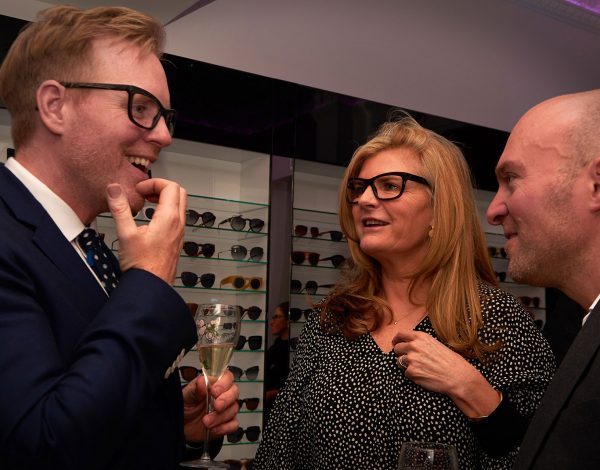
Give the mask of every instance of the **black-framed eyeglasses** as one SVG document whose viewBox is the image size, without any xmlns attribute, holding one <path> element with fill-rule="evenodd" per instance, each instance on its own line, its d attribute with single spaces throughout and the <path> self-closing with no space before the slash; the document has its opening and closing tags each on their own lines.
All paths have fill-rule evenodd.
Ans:
<svg viewBox="0 0 600 470">
<path fill-rule="evenodd" d="M 408 180 L 417 182 L 430 188 L 429 182 L 425 178 L 406 172 L 389 172 L 380 174 L 368 179 L 362 178 L 349 178 L 346 188 L 346 199 L 349 204 L 357 204 L 359 199 L 369 186 L 371 188 L 375 197 L 380 200 L 390 200 L 399 198 L 403 193 Z"/>
<path fill-rule="evenodd" d="M 140 127 L 147 130 L 151 130 L 155 128 L 162 116 L 163 116 L 170 135 L 173 135 L 176 116 L 176 111 L 173 109 L 165 108 L 157 98 L 149 92 L 141 88 L 132 85 L 101 83 L 73 82 L 60 82 L 64 87 L 69 88 L 95 89 L 106 90 L 126 91 L 128 94 L 128 116 L 131 122 Z"/>
</svg>

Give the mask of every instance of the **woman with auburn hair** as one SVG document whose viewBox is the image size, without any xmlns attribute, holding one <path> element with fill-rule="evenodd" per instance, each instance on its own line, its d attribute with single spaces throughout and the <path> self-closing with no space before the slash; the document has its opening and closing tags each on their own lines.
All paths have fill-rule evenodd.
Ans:
<svg viewBox="0 0 600 470">
<path fill-rule="evenodd" d="M 342 280 L 316 308 L 302 332 L 289 378 L 277 398 L 254 463 L 256 469 L 396 468 L 403 441 L 432 441 L 455 445 L 462 469 L 503 469 L 511 466 L 527 424 L 554 372 L 554 359 L 548 345 L 517 298 L 498 288 L 476 209 L 468 167 L 460 150 L 446 139 L 419 125 L 413 118 L 404 114 L 399 120 L 383 124 L 375 136 L 355 152 L 340 187 L 339 204 L 340 224 L 350 246 L 351 260 Z"/>
</svg>

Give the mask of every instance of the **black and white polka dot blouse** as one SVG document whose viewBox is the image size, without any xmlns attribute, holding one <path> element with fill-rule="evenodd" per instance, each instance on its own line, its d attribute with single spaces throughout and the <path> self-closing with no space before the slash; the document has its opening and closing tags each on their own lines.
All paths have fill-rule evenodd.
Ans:
<svg viewBox="0 0 600 470">
<path fill-rule="evenodd" d="M 396 469 L 401 445 L 404 441 L 435 441 L 453 444 L 457 449 L 461 469 L 509 469 L 516 455 L 514 451 L 500 457 L 490 457 L 480 448 L 467 419 L 448 396 L 426 390 L 407 379 L 398 365 L 393 352 L 383 353 L 368 333 L 351 342 L 339 334 L 326 334 L 321 331 L 316 313 L 307 320 L 299 341 L 296 356 L 286 384 L 278 395 L 254 462 L 254 470 L 317 469 Z M 547 343 L 533 323 L 530 316 L 512 295 L 490 286 L 480 288 L 480 297 L 488 299 L 483 308 L 484 326 L 480 332 L 480 338 L 487 342 L 502 341 L 504 347 L 494 354 L 494 361 L 486 366 L 471 360 L 494 388 L 501 389 L 519 413 L 526 416 L 533 414 L 554 371 L 554 359 Z M 426 316 L 414 329 L 435 336 L 430 321 Z"/>
</svg>

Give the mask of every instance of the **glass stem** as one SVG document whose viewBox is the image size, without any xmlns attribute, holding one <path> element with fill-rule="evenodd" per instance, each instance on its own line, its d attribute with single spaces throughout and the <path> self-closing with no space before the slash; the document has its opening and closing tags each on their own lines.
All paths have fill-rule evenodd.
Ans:
<svg viewBox="0 0 600 470">
<path fill-rule="evenodd" d="M 203 452 L 201 458 L 202 461 L 206 461 L 208 462 L 212 461 L 211 457 L 209 453 L 209 445 L 210 435 L 209 428 L 205 428 L 205 433 L 203 447 Z M 206 392 L 206 404 L 207 414 L 213 411 L 213 402 L 210 390 L 210 382 L 206 373 L 203 373 L 204 378 L 205 382 Z"/>
</svg>

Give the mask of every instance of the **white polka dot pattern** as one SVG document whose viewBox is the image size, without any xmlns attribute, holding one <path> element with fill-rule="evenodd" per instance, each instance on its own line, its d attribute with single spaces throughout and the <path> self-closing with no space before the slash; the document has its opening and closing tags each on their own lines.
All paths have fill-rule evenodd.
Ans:
<svg viewBox="0 0 600 470">
<path fill-rule="evenodd" d="M 108 255 L 108 249 L 98 235 L 96 231 L 90 228 L 85 228 L 77 238 L 78 243 L 86 255 L 86 260 L 99 279 L 109 296 L 118 284 L 118 278 L 119 274 L 113 268 Z"/>
<path fill-rule="evenodd" d="M 383 353 L 368 333 L 353 341 L 348 341 L 338 334 L 323 334 L 318 323 L 318 315 L 314 314 L 308 320 L 299 340 L 296 357 L 286 384 L 278 396 L 254 462 L 254 470 L 317 469 L 396 469 L 401 444 L 405 441 L 435 441 L 455 444 L 459 455 L 461 469 L 506 469 L 511 467 L 516 451 L 499 458 L 486 455 L 480 448 L 466 418 L 447 396 L 425 390 L 405 377 L 393 352 Z M 482 286 L 480 290 L 485 325 L 480 332 L 480 338 L 486 341 L 502 340 L 503 348 L 492 355 L 493 362 L 485 366 L 476 361 L 471 361 L 495 388 L 501 389 L 521 414 L 532 415 L 554 371 L 554 359 L 547 343 L 533 324 L 530 316 L 513 296 L 493 287 Z M 427 316 L 414 329 L 436 336 Z"/>
</svg>

